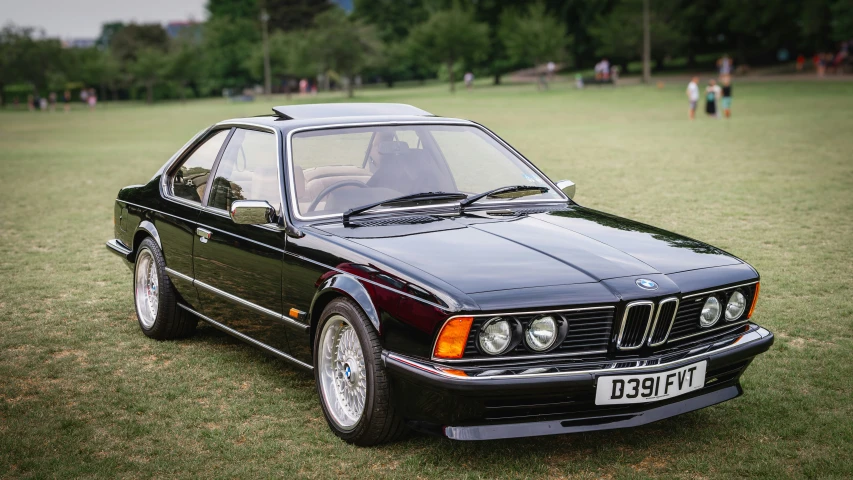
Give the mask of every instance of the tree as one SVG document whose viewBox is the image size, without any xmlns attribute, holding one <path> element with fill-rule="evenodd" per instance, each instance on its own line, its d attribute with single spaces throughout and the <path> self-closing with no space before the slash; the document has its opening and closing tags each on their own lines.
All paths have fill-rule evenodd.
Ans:
<svg viewBox="0 0 853 480">
<path fill-rule="evenodd" d="M 422 54 L 424 58 L 435 63 L 443 63 L 447 66 L 449 73 L 450 91 L 455 93 L 454 65 L 460 61 L 476 61 L 485 57 L 489 44 L 489 29 L 487 25 L 474 20 L 473 13 L 469 10 L 461 8 L 457 2 L 450 9 L 433 12 L 427 20 L 413 29 L 409 38 L 414 51 Z"/>
<path fill-rule="evenodd" d="M 186 92 L 186 88 L 191 84 L 195 85 L 200 77 L 202 65 L 202 52 L 198 45 L 190 37 L 184 37 L 174 41 L 167 57 L 164 62 L 162 74 L 165 79 L 175 82 L 179 85 L 179 96 L 182 103 L 185 102 Z"/>
<path fill-rule="evenodd" d="M 385 46 L 382 62 L 378 63 L 374 68 L 368 69 L 371 74 L 380 76 L 390 88 L 398 80 L 417 78 L 425 73 L 420 70 L 416 61 L 409 55 L 410 51 L 405 41 L 412 27 L 423 21 L 427 14 L 424 0 L 355 0 L 352 18 L 374 26 L 378 36 Z"/>
<path fill-rule="evenodd" d="M 159 24 L 129 24 L 114 32 L 110 39 L 110 50 L 123 65 L 136 60 L 137 56 L 137 52 L 150 49 L 157 50 L 164 53 L 168 50 L 169 44 L 169 38 L 164 28 Z"/>
<path fill-rule="evenodd" d="M 318 67 L 310 56 L 308 49 L 309 40 L 304 32 L 291 32 L 287 33 L 279 31 L 270 35 L 269 41 L 271 74 L 274 79 L 287 81 L 286 93 L 290 94 L 289 80 L 293 78 L 316 75 Z M 250 74 L 254 77 L 259 78 L 263 75 L 263 54 L 261 49 L 255 48 L 248 59 L 246 65 Z"/>
<path fill-rule="evenodd" d="M 502 17 L 499 35 L 509 58 L 517 63 L 538 66 L 547 61 L 557 60 L 565 56 L 565 48 L 569 41 L 563 25 L 555 18 L 547 14 L 544 3 L 538 2 L 528 7 L 526 14 L 520 15 L 514 11 L 506 11 Z"/>
<path fill-rule="evenodd" d="M 208 92 L 222 87 L 237 88 L 244 87 L 263 77 L 253 76 L 249 70 L 247 62 L 255 50 L 260 50 L 260 28 L 257 20 L 221 18 L 211 18 L 204 24 L 202 47 L 204 54 L 202 71 L 204 75 L 204 90 Z"/>
<path fill-rule="evenodd" d="M 146 103 L 152 104 L 154 99 L 154 86 L 166 75 L 169 64 L 167 58 L 161 51 L 151 48 L 146 48 L 136 53 L 136 61 L 129 65 L 129 70 L 135 80 L 141 83 L 146 89 Z"/>
<path fill-rule="evenodd" d="M 599 16 L 589 30 L 590 34 L 598 43 L 597 54 L 625 62 L 642 57 L 643 43 L 643 0 L 625 0 L 620 3 L 608 14 Z M 651 36 L 651 55 L 660 66 L 666 56 L 680 53 L 685 45 L 687 38 L 679 18 L 679 6 L 677 0 L 655 0 L 651 5 L 649 16 Z"/>
<path fill-rule="evenodd" d="M 114 35 L 125 26 L 123 22 L 109 22 L 102 24 L 101 32 L 96 42 L 96 46 L 103 48 L 109 48 Z"/>
<path fill-rule="evenodd" d="M 81 81 L 88 86 L 98 86 L 101 92 L 101 96 L 104 97 L 105 88 L 111 88 L 113 95 L 113 100 L 117 99 L 118 84 L 122 77 L 121 66 L 118 60 L 109 53 L 96 47 L 93 48 L 81 49 L 75 51 L 76 59 L 75 58 L 76 67 L 74 74 L 74 79 Z"/>
<path fill-rule="evenodd" d="M 308 50 L 317 63 L 321 71 L 326 72 L 333 70 L 347 78 L 347 91 L 348 97 L 352 97 L 354 93 L 353 89 L 355 78 L 366 67 L 377 64 L 381 58 L 383 46 L 377 35 L 374 27 L 366 24 L 359 20 L 349 19 L 341 9 L 331 9 L 315 17 L 315 28 L 309 34 L 310 41 L 308 45 Z"/>
<path fill-rule="evenodd" d="M 270 18 L 269 24 L 271 31 L 281 31 L 286 32 L 302 30 L 313 23 L 320 14 L 329 10 L 333 7 L 332 3 L 328 0 L 261 0 Z"/>
</svg>

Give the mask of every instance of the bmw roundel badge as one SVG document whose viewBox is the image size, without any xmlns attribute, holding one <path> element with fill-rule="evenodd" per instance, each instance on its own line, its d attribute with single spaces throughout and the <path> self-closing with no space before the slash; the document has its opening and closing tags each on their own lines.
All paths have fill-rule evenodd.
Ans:
<svg viewBox="0 0 853 480">
<path fill-rule="evenodd" d="M 651 280 L 643 278 L 638 278 L 635 283 L 641 288 L 648 290 L 655 290 L 658 288 L 658 284 Z"/>
</svg>

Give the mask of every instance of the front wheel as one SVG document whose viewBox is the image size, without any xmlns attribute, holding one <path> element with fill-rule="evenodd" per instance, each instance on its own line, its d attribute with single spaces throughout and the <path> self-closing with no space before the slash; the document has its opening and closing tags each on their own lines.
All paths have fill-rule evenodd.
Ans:
<svg viewBox="0 0 853 480">
<path fill-rule="evenodd" d="M 333 432 L 347 442 L 362 446 L 369 446 L 396 440 L 405 430 L 405 426 L 395 411 L 391 401 L 387 376 L 381 362 L 381 347 L 376 332 L 360 308 L 349 299 L 339 298 L 331 302 L 323 311 L 315 339 L 314 354 L 315 377 L 324 415 Z"/>
</svg>

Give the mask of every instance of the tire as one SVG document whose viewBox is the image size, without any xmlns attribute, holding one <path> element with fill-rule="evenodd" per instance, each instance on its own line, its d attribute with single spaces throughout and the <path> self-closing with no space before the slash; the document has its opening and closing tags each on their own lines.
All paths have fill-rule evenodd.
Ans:
<svg viewBox="0 0 853 480">
<path fill-rule="evenodd" d="M 320 403 L 325 417 L 332 431 L 346 442 L 360 446 L 371 446 L 396 440 L 406 431 L 406 427 L 397 413 L 391 400 L 388 378 L 381 360 L 381 347 L 377 333 L 359 306 L 347 298 L 336 298 L 324 309 L 317 327 L 314 342 L 314 371 Z M 360 394 L 362 383 L 364 388 L 363 398 Z"/>
<path fill-rule="evenodd" d="M 165 260 L 159 247 L 152 238 L 148 237 L 141 242 L 135 261 L 133 279 L 134 304 L 139 325 L 145 335 L 158 340 L 167 340 L 187 337 L 193 333 L 196 327 L 198 319 L 194 316 L 178 307 L 178 295 L 165 271 Z"/>
</svg>

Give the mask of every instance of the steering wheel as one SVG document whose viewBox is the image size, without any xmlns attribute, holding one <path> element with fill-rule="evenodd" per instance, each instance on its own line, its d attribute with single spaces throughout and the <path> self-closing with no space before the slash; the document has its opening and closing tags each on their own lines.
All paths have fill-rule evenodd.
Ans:
<svg viewBox="0 0 853 480">
<path fill-rule="evenodd" d="M 367 185 L 357 180 L 348 180 L 328 186 L 318 194 L 309 206 L 306 213 L 314 212 L 322 199 L 326 197 L 334 191 L 340 188 L 348 186 L 354 186 L 362 188 L 367 188 Z"/>
</svg>

